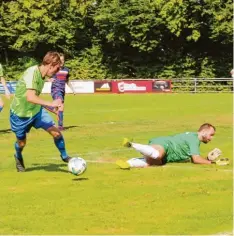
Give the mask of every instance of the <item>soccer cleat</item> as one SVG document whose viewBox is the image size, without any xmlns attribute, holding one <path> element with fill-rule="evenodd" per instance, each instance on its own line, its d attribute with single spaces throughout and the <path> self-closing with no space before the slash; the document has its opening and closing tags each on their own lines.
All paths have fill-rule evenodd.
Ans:
<svg viewBox="0 0 234 236">
<path fill-rule="evenodd" d="M 23 159 L 19 159 L 14 155 L 16 163 L 16 168 L 18 172 L 25 172 L 25 168 Z"/>
<path fill-rule="evenodd" d="M 216 162 L 215 160 L 216 165 L 222 166 L 229 165 L 229 159 L 227 158 L 222 158 L 218 159 Z"/>
<path fill-rule="evenodd" d="M 125 148 L 126 147 L 130 148 L 132 145 L 129 139 L 128 138 L 124 138 L 122 144 Z"/>
<path fill-rule="evenodd" d="M 62 161 L 66 162 L 67 164 L 72 158 L 68 156 L 66 158 L 62 158 L 62 155 L 61 157 Z"/>
<path fill-rule="evenodd" d="M 122 169 L 130 169 L 130 166 L 128 162 L 122 160 L 118 160 L 117 162 L 116 160 L 116 165 L 120 167 Z"/>
</svg>

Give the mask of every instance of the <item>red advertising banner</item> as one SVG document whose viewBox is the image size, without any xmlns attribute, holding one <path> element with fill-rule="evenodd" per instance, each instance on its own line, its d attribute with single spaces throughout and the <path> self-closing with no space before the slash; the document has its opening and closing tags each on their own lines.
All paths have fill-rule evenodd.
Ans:
<svg viewBox="0 0 234 236">
<path fill-rule="evenodd" d="M 152 80 L 123 80 L 121 81 L 112 81 L 112 92 L 115 93 L 141 93 L 152 92 Z"/>
</svg>

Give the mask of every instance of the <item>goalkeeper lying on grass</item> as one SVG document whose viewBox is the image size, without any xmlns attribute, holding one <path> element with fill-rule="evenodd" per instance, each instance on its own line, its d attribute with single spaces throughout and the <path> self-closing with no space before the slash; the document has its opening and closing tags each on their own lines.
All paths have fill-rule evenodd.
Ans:
<svg viewBox="0 0 234 236">
<path fill-rule="evenodd" d="M 124 139 L 123 145 L 126 147 L 133 148 L 144 156 L 140 158 L 133 158 L 125 162 L 125 161 L 120 160 L 115 163 L 121 168 L 124 169 L 128 169 L 132 167 L 139 168 L 146 167 L 154 165 L 162 165 L 171 162 L 186 162 L 191 160 L 195 164 L 210 164 L 214 163 L 218 165 L 225 165 L 229 164 L 229 158 L 218 158 L 221 154 L 221 150 L 217 148 L 208 153 L 207 160 L 200 156 L 199 146 L 201 142 L 206 143 L 210 142 L 215 134 L 215 127 L 208 123 L 204 123 L 206 124 L 201 125 L 198 132 L 188 132 L 179 134 L 172 136 L 160 137 L 149 140 L 149 144 L 145 145 L 131 142 L 127 139 Z"/>
</svg>

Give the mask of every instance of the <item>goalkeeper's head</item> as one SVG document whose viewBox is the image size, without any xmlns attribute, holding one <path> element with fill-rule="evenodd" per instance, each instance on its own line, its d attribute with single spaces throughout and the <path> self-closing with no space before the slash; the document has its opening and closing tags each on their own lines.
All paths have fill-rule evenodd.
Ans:
<svg viewBox="0 0 234 236">
<path fill-rule="evenodd" d="M 198 137 L 201 142 L 206 143 L 210 142 L 215 134 L 216 128 L 212 125 L 208 123 L 203 123 L 205 124 L 202 124 L 198 130 Z"/>
</svg>

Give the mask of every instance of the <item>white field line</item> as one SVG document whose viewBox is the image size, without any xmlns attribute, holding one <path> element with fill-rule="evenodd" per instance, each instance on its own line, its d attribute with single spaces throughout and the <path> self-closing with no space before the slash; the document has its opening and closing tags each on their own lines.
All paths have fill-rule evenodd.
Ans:
<svg viewBox="0 0 234 236">
<path fill-rule="evenodd" d="M 208 171 L 206 170 L 212 171 L 212 170 L 216 171 L 233 172 L 233 170 L 231 169 L 211 168 L 208 167 L 204 168 L 200 168 L 195 166 L 197 165 L 191 166 L 186 165 L 186 163 L 183 163 L 183 166 L 179 165 L 177 165 L 173 163 L 174 164 L 168 164 L 161 166 L 154 166 L 149 168 L 172 168 L 189 169 L 194 169 L 199 170 L 197 169 L 204 170 Z M 91 160 L 83 158 L 89 163 L 106 164 L 115 164 L 115 161 L 95 160 Z M 89 152 L 81 155 L 76 153 L 70 156 L 81 156 L 81 157 L 90 155 L 91 154 L 101 154 L 101 152 Z M 116 149 L 114 150 L 107 150 L 110 152 L 127 151 L 123 149 Z M 57 157 L 51 157 L 50 160 L 61 160 Z"/>
</svg>

